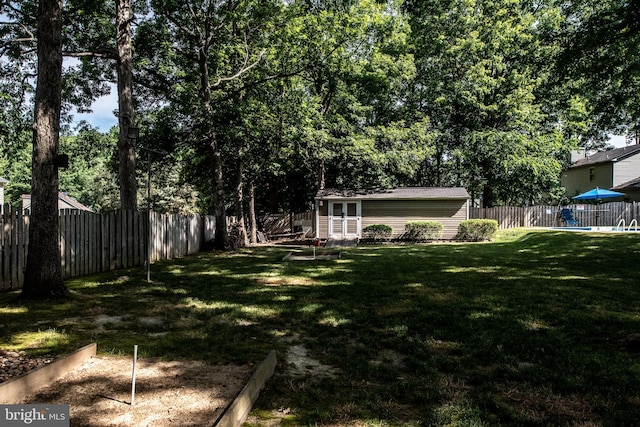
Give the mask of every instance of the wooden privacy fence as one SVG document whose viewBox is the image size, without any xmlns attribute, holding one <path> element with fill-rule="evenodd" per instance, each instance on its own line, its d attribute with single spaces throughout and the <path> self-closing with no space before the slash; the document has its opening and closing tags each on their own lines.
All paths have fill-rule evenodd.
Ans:
<svg viewBox="0 0 640 427">
<path fill-rule="evenodd" d="M 61 210 L 59 233 L 63 277 L 67 278 L 124 268 L 142 266 L 146 263 L 147 245 L 151 243 L 150 260 L 155 261 L 176 258 L 199 252 L 205 243 L 213 238 L 215 230 L 215 218 L 211 216 L 168 214 L 161 214 L 153 212 L 148 216 L 146 211 L 120 210 L 97 214 L 89 212 L 72 210 Z M 18 289 L 22 286 L 29 242 L 28 237 L 29 217 L 22 214 L 20 209 L 5 205 L 4 213 L 0 219 L 0 290 Z M 150 237 L 147 233 L 148 218 L 150 222 Z"/>
<path fill-rule="evenodd" d="M 297 213 L 269 214 L 260 218 L 261 228 L 268 235 L 277 235 L 296 232 L 296 227 L 301 227 L 301 230 L 309 237 L 313 237 L 313 231 L 314 211 L 306 211 L 308 212 Z"/>
<path fill-rule="evenodd" d="M 470 218 L 476 218 L 493 219 L 497 221 L 500 229 L 516 227 L 557 227 L 563 225 L 560 219 L 560 208 L 566 208 L 571 209 L 574 216 L 578 221 L 578 226 L 586 227 L 603 226 L 617 226 L 622 219 L 627 227 L 633 220 L 640 221 L 640 203 L 636 202 L 629 203 L 625 202 L 614 202 L 598 204 L 574 204 L 566 206 L 540 206 L 516 207 L 470 208 Z"/>
</svg>

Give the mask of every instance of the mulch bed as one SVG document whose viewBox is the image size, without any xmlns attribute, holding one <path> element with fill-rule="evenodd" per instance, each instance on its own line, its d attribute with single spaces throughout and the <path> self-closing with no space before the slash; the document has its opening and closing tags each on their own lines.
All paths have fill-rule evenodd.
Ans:
<svg viewBox="0 0 640 427">
<path fill-rule="evenodd" d="M 16 352 L 14 351 L 8 351 L 0 349 L 0 383 L 5 382 L 32 370 L 40 366 L 48 364 L 52 362 L 55 358 L 48 356 L 36 356 L 30 355 L 23 351 Z"/>
</svg>

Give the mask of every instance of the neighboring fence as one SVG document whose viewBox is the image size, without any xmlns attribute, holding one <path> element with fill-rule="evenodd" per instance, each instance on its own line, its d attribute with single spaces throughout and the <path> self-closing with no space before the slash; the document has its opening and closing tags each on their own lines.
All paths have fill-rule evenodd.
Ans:
<svg viewBox="0 0 640 427">
<path fill-rule="evenodd" d="M 500 229 L 516 227 L 553 227 L 562 226 L 559 213 L 562 207 L 571 209 L 580 226 L 588 227 L 599 226 L 617 226 L 621 219 L 628 226 L 633 219 L 640 222 L 640 203 L 614 202 L 598 204 L 576 204 L 565 206 L 496 207 L 492 208 L 470 208 L 470 218 L 476 218 L 493 219 L 497 221 Z"/>
<path fill-rule="evenodd" d="M 149 240 L 147 233 L 147 211 L 121 210 L 98 214 L 88 212 L 63 209 L 60 213 L 60 225 L 59 234 L 63 276 L 67 278 L 107 271 L 145 265 L 147 251 L 148 239 L 151 243 L 150 257 L 152 262 L 160 260 L 176 258 L 200 251 L 204 243 L 212 239 L 215 231 L 215 218 L 210 216 L 150 213 L 151 235 Z M 18 289 L 22 286 L 28 249 L 28 235 L 29 217 L 22 214 L 20 209 L 5 205 L 3 214 L 0 218 L 0 290 Z"/>
<path fill-rule="evenodd" d="M 300 227 L 299 230 L 304 232 L 309 237 L 313 237 L 313 231 L 314 211 L 308 211 L 301 213 L 269 214 L 260 218 L 261 229 L 268 235 L 275 235 L 293 233 Z"/>
</svg>

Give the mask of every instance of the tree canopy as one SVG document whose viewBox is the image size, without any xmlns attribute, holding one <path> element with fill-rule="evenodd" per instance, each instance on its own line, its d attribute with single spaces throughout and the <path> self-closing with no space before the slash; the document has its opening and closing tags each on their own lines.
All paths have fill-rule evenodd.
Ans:
<svg viewBox="0 0 640 427">
<path fill-rule="evenodd" d="M 640 18 L 633 2 L 614 0 L 539 1 L 507 0 L 379 0 L 321 1 L 299 0 L 132 0 L 130 25 L 133 118 L 141 131 L 140 146 L 169 153 L 147 161 L 143 151 L 137 153 L 138 204 L 145 206 L 142 189 L 148 166 L 152 168 L 154 209 L 215 214 L 221 220 L 228 214 L 253 215 L 268 212 L 302 211 L 309 208 L 315 192 L 324 187 L 465 186 L 476 204 L 492 205 L 554 202 L 562 193 L 558 180 L 570 149 L 602 147 L 609 133 L 624 133 L 637 140 L 640 113 L 638 109 Z M 69 60 L 63 71 L 61 149 L 71 155 L 71 168 L 60 172 L 60 188 L 99 211 L 119 206 L 122 135 L 113 131 L 103 134 L 85 124 L 73 129 L 63 125 L 73 107 L 83 111 L 116 82 L 119 53 L 116 27 L 119 2 L 72 1 L 64 2 L 63 55 Z M 35 33 L 37 6 L 35 1 L 2 2 L 0 81 L 1 176 L 11 181 L 7 195 L 14 202 L 31 188 L 29 147 L 36 78 Z"/>
</svg>

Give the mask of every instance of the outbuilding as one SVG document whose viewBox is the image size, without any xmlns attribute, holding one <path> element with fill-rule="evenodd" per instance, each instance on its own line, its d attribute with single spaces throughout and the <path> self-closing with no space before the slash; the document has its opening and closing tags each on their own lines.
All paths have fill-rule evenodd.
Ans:
<svg viewBox="0 0 640 427">
<path fill-rule="evenodd" d="M 345 190 L 325 189 L 318 192 L 315 199 L 315 223 L 316 239 L 342 239 L 362 237 L 362 229 L 371 224 L 383 224 L 393 227 L 395 239 L 403 234 L 406 223 L 413 221 L 437 221 L 443 224 L 443 239 L 452 239 L 457 234 L 459 225 L 463 221 L 469 219 L 469 203 L 470 197 L 466 189 L 458 187 L 409 187 L 403 188 L 368 190 Z"/>
</svg>

